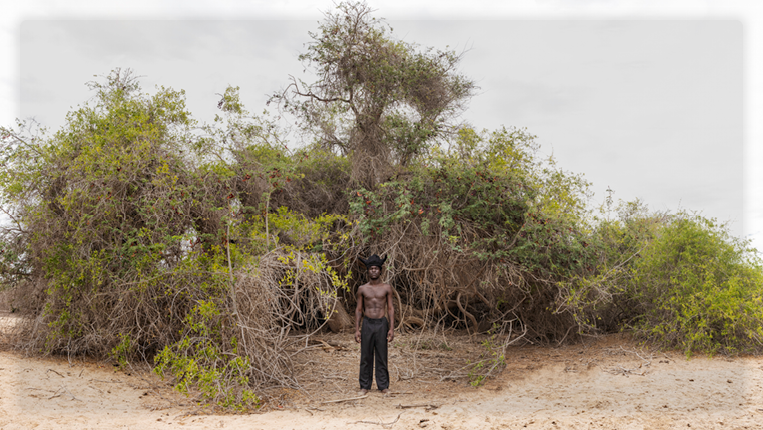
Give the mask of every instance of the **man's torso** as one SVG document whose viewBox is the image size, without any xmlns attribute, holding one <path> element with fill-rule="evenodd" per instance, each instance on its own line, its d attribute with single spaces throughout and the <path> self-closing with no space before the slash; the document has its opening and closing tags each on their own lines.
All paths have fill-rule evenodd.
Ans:
<svg viewBox="0 0 763 430">
<path fill-rule="evenodd" d="M 391 287 L 387 284 L 378 284 L 374 285 L 370 284 L 366 284 L 360 287 L 360 292 L 363 297 L 364 312 L 364 316 L 375 319 L 384 317 L 386 312 L 386 308 L 388 296 L 391 292 Z"/>
</svg>

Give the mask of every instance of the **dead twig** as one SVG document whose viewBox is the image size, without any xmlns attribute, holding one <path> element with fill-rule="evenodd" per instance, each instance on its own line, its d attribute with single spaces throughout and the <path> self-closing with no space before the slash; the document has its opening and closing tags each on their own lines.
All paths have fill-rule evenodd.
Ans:
<svg viewBox="0 0 763 430">
<path fill-rule="evenodd" d="M 614 368 L 606 370 L 608 373 L 626 375 L 624 376 L 631 375 L 644 376 L 648 373 L 646 371 L 638 372 L 636 371 L 642 367 L 640 364 L 637 368 L 630 369 L 626 369 L 621 366 L 618 366 L 619 369 L 614 369 Z"/>
<path fill-rule="evenodd" d="M 60 376 L 60 377 L 64 377 L 65 376 L 56 371 L 52 369 L 48 369 L 46 372 L 46 374 L 49 372 L 53 372 Z"/>
<path fill-rule="evenodd" d="M 52 396 L 47 399 L 50 399 L 55 398 L 60 396 L 64 393 L 59 394 L 62 390 L 72 398 L 72 400 L 76 400 L 85 403 L 84 401 L 75 397 L 68 389 L 65 385 L 62 385 Z"/>
<path fill-rule="evenodd" d="M 66 393 L 70 395 L 74 401 L 75 400 L 85 403 L 84 402 L 84 401 L 77 398 L 64 386 L 61 387 L 66 391 Z"/>
<path fill-rule="evenodd" d="M 424 403 L 426 404 L 422 404 L 406 405 L 399 404 L 395 407 L 398 409 L 406 409 L 423 407 L 428 411 L 436 409 L 440 407 L 441 405 L 430 404 Z"/>
<path fill-rule="evenodd" d="M 365 395 L 357 397 L 333 400 L 325 401 L 321 402 L 321 404 L 334 403 L 338 403 L 347 401 L 358 400 L 363 399 L 368 397 L 368 394 L 365 394 Z"/>
<path fill-rule="evenodd" d="M 642 360 L 643 362 L 639 364 L 636 368 L 628 369 L 618 366 L 618 370 L 614 368 L 606 370 L 606 371 L 613 374 L 632 375 L 642 376 L 646 375 L 647 371 L 643 371 L 639 372 L 637 370 L 645 366 L 650 366 L 651 361 L 654 357 L 652 354 L 647 358 L 644 357 L 638 352 L 634 350 L 633 351 L 627 350 L 621 346 L 617 349 L 611 348 L 607 348 L 610 354 L 617 353 L 622 353 L 623 355 L 632 354 Z"/>
<path fill-rule="evenodd" d="M 363 423 L 370 424 L 379 425 L 385 428 L 390 428 L 398 421 L 400 417 L 405 411 L 404 411 L 400 413 L 394 421 L 388 423 L 384 423 L 380 421 L 376 422 L 372 421 L 362 421 L 348 422 L 348 424 L 354 424 Z"/>
<path fill-rule="evenodd" d="M 45 391 L 54 393 L 56 392 L 49 390 L 40 388 L 30 387 L 25 388 L 28 390 L 34 390 Z"/>
<path fill-rule="evenodd" d="M 346 346 L 335 341 L 327 341 L 320 339 L 310 339 L 310 344 L 314 346 L 318 346 L 322 348 L 327 351 L 337 350 L 344 351 L 349 350 Z"/>
<path fill-rule="evenodd" d="M 642 357 L 638 352 L 634 350 L 632 351 L 627 350 L 620 346 L 619 349 L 625 354 L 633 354 L 643 361 L 644 361 L 647 366 L 651 364 L 651 360 L 655 357 L 651 354 L 650 354 L 649 358 Z"/>
</svg>

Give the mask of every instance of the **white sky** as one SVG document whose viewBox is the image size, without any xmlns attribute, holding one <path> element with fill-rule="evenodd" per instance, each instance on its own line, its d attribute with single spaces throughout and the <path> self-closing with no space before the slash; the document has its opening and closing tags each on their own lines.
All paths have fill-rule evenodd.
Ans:
<svg viewBox="0 0 763 430">
<path fill-rule="evenodd" d="M 424 46 L 470 48 L 462 62 L 462 73 L 476 80 L 481 89 L 463 118 L 479 127 L 519 126 L 538 136 L 543 151 L 554 154 L 562 168 L 585 175 L 594 185 L 595 203 L 601 201 L 608 186 L 615 190 L 615 198 L 642 198 L 653 210 L 700 209 L 704 215 L 732 221 L 732 231 L 738 235 L 751 235 L 757 247 L 763 250 L 763 175 L 758 167 L 763 160 L 763 129 L 757 120 L 763 113 L 763 10 L 749 1 L 536 1 L 438 2 L 436 7 L 418 1 L 370 2 L 392 25 L 396 36 Z M 157 84 L 186 90 L 190 109 L 197 119 L 211 121 L 219 94 L 228 84 L 240 86 L 245 105 L 254 113 L 264 109 L 265 94 L 285 86 L 289 75 L 302 76 L 302 65 L 295 59 L 325 11 L 333 6 L 331 1 L 247 2 L 135 2 L 131 3 L 32 1 L 21 4 L 3 4 L 0 20 L 0 48 L 8 61 L 0 62 L 0 124 L 9 125 L 17 116 L 31 116 L 56 130 L 63 122 L 65 113 L 91 96 L 83 83 L 116 67 L 134 68 L 147 91 Z"/>
</svg>

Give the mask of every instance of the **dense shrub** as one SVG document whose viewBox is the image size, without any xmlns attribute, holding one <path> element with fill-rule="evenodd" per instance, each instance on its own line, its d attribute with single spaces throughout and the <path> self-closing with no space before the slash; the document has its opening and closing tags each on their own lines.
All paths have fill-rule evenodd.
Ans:
<svg viewBox="0 0 763 430">
<path fill-rule="evenodd" d="M 639 201 L 629 202 L 621 202 L 615 206 L 611 189 L 604 205 L 599 210 L 599 214 L 593 217 L 594 228 L 581 244 L 588 249 L 591 259 L 587 260 L 584 270 L 560 281 L 560 293 L 557 299 L 556 311 L 572 315 L 576 325 L 575 329 L 579 334 L 594 335 L 615 331 L 627 325 L 644 312 L 643 303 L 636 299 L 629 288 L 634 274 L 633 266 L 643 250 L 650 245 L 656 234 L 668 218 L 664 214 L 650 213 L 645 205 Z"/>
<path fill-rule="evenodd" d="M 534 137 L 521 130 L 503 129 L 490 133 L 478 133 L 466 128 L 460 130 L 450 150 L 438 150 L 373 190 L 361 189 L 350 194 L 350 213 L 358 222 L 355 253 L 380 252 L 391 256 L 390 275 L 400 297 L 402 324 L 416 326 L 439 323 L 484 332 L 494 325 L 520 327 L 530 338 L 548 341 L 562 339 L 568 333 L 571 315 L 555 311 L 555 299 L 559 294 L 558 282 L 574 274 L 583 274 L 596 258 L 585 245 L 585 182 L 538 158 Z"/>
<path fill-rule="evenodd" d="M 5 198 L 14 203 L 16 217 L 23 221 L 23 230 L 15 238 L 24 243 L 27 280 L 19 288 L 16 297 L 20 307 L 36 316 L 29 335 L 30 346 L 54 352 L 102 354 L 108 352 L 122 334 L 135 340 L 142 354 L 156 347 L 155 339 L 162 339 L 186 305 L 181 301 L 172 301 L 166 290 L 185 277 L 175 271 L 184 254 L 183 242 L 192 226 L 188 213 L 193 205 L 194 181 L 181 154 L 191 123 L 185 110 L 182 92 L 160 89 L 154 97 L 139 96 L 139 88 L 129 73 L 116 73 L 110 75 L 106 84 L 91 84 L 97 95 L 94 102 L 69 114 L 66 127 L 50 138 L 43 138 L 32 144 L 19 134 L 13 134 L 13 143 L 6 148 L 7 167 L 1 175 Z M 143 310 L 144 303 L 152 304 Z"/>
<path fill-rule="evenodd" d="M 105 84 L 92 83 L 97 94 L 91 103 L 70 113 L 66 127 L 52 136 L 37 135 L 34 143 L 24 130 L 3 128 L 5 169 L 0 175 L 3 202 L 17 223 L 14 227 L 3 229 L 2 280 L 12 295 L 12 305 L 28 316 L 16 337 L 19 346 L 35 352 L 111 356 L 124 366 L 136 360 L 156 361 L 160 373 L 175 376 L 178 388 L 198 390 L 201 399 L 225 406 L 250 407 L 258 405 L 252 388 L 275 384 L 295 385 L 289 357 L 297 340 L 288 329 L 318 329 L 338 310 L 337 291 L 348 288 L 320 250 L 332 248 L 332 239 L 349 222 L 339 214 L 309 218 L 282 207 L 247 207 L 241 204 L 247 178 L 266 172 L 260 198 L 266 201 L 286 188 L 290 178 L 272 173 L 279 168 L 298 178 L 297 163 L 266 138 L 261 121 L 233 108 L 235 92 L 227 92 L 226 120 L 204 129 L 207 135 L 192 134 L 193 121 L 185 110 L 183 93 L 161 88 L 153 97 L 143 93 L 128 72 L 116 71 L 107 77 Z M 215 141 L 218 131 L 239 127 L 235 142 Z M 257 155 L 257 166 L 234 161 L 243 149 Z M 308 166 L 319 162 L 302 157 Z"/>
<path fill-rule="evenodd" d="M 719 352 L 760 351 L 763 346 L 763 301 L 763 278 L 759 259 L 747 249 L 745 243 L 729 236 L 725 227 L 703 217 L 679 214 L 663 226 L 654 240 L 634 263 L 630 291 L 643 310 L 633 325 L 642 335 L 672 347 L 678 347 L 689 353 L 694 351 Z"/>
</svg>

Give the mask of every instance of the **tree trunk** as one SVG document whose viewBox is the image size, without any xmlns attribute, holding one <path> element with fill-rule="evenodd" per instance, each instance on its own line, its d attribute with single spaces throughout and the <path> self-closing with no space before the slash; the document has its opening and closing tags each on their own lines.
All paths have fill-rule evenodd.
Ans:
<svg viewBox="0 0 763 430">
<path fill-rule="evenodd" d="M 354 330 L 354 320 L 345 309 L 343 300 L 336 298 L 329 304 L 328 308 L 329 310 L 333 308 L 333 312 L 328 319 L 328 325 L 330 330 L 337 333 L 347 331 Z"/>
</svg>

